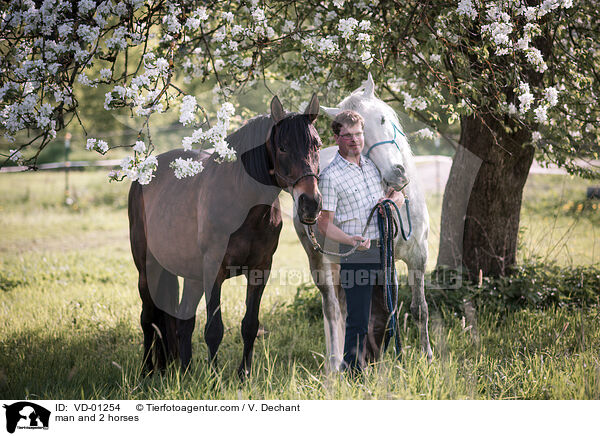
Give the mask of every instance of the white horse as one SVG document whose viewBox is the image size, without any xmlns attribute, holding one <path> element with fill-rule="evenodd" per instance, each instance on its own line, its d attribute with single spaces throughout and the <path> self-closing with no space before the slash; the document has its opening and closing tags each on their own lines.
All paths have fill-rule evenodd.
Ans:
<svg viewBox="0 0 600 436">
<path fill-rule="evenodd" d="M 424 293 L 424 276 L 428 255 L 429 217 L 423 193 L 418 185 L 416 169 L 411 150 L 396 114 L 390 106 L 375 96 L 375 86 L 370 72 L 367 80 L 335 108 L 321 107 L 331 119 L 343 110 L 351 109 L 361 114 L 365 121 L 364 132 L 365 144 L 363 155 L 368 156 L 379 169 L 383 179 L 389 186 L 400 189 L 409 181 L 403 191 L 410 201 L 410 215 L 412 222 L 412 236 L 405 242 L 399 234 L 395 241 L 395 257 L 407 263 L 409 284 L 412 292 L 411 313 L 419 327 L 422 350 L 430 361 L 433 356 L 428 335 L 428 307 Z M 339 283 L 339 258 L 323 255 L 313 247 L 303 225 L 295 217 L 293 225 L 308 256 L 313 279 L 321 292 L 326 338 L 328 370 L 333 371 L 339 370 L 343 357 L 346 310 L 345 295 Z M 374 292 L 366 351 L 366 357 L 371 360 L 379 359 L 388 314 L 382 292 Z M 320 169 L 326 168 L 337 152 L 338 147 L 327 147 L 320 152 Z M 398 204 L 399 208 L 404 211 L 404 204 Z M 402 212 L 403 219 L 406 224 L 406 215 Z"/>
</svg>

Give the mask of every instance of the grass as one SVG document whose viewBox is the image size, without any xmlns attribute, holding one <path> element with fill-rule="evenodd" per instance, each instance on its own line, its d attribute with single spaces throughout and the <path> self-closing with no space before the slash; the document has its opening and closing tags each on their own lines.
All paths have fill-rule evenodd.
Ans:
<svg viewBox="0 0 600 436">
<path fill-rule="evenodd" d="M 430 330 L 436 360 L 429 365 L 418 350 L 418 334 L 410 318 L 401 331 L 404 347 L 401 361 L 396 360 L 391 351 L 360 380 L 323 374 L 325 344 L 322 321 L 309 286 L 308 262 L 289 221 L 291 203 L 287 194 L 283 196 L 286 218 L 270 281 L 261 304 L 261 321 L 270 332 L 256 341 L 253 374 L 244 384 L 235 375 L 242 348 L 239 326 L 244 313 L 244 279 L 228 280 L 223 290 L 224 339 L 220 349 L 218 374 L 213 373 L 206 364 L 206 347 L 202 338 L 205 310 L 199 311 L 194 339 L 194 365 L 189 374 L 183 375 L 173 366 L 161 377 L 139 378 L 142 345 L 135 269 L 129 252 L 126 204 L 127 184 L 107 184 L 104 172 L 71 172 L 70 183 L 76 203 L 64 206 L 64 173 L 5 174 L 0 179 L 0 397 L 4 399 L 276 399 L 546 399 L 600 399 L 600 325 L 599 308 L 530 310 L 501 313 L 484 310 L 468 321 L 442 308 L 432 315 Z M 525 192 L 519 259 L 540 258 L 567 266 L 597 263 L 599 254 L 594 235 L 600 213 L 588 206 L 577 208 L 585 199 L 585 181 L 557 176 L 531 176 Z M 432 228 L 430 267 L 435 263 L 439 233 L 440 197 L 429 198 Z"/>
</svg>

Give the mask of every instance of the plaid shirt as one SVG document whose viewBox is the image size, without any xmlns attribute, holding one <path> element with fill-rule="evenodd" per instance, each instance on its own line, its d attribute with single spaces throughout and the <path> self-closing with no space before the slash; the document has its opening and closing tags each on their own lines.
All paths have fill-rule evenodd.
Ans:
<svg viewBox="0 0 600 436">
<path fill-rule="evenodd" d="M 320 174 L 319 186 L 323 199 L 323 210 L 334 212 L 333 224 L 349 235 L 361 235 L 368 219 L 370 212 L 380 198 L 385 197 L 385 192 L 381 176 L 378 169 L 372 161 L 361 155 L 361 166 L 349 162 L 337 153 L 334 159 Z M 373 239 L 379 238 L 379 234 L 376 217 L 373 217 L 364 238 Z"/>
</svg>

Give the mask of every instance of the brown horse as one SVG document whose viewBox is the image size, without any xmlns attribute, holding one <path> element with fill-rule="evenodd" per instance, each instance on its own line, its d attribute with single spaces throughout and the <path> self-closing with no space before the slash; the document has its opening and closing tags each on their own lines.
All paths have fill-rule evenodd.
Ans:
<svg viewBox="0 0 600 436">
<path fill-rule="evenodd" d="M 133 257 L 139 273 L 139 290 L 142 301 L 141 324 L 144 336 L 144 372 L 151 373 L 155 367 L 162 370 L 168 361 L 179 356 L 183 371 L 189 367 L 192 355 L 191 342 L 197 306 L 206 292 L 207 320 L 204 335 L 208 348 L 210 363 L 216 366 L 216 356 L 224 331 L 220 308 L 221 284 L 228 278 L 244 274 L 247 279 L 246 311 L 241 327 L 244 349 L 238 372 L 242 378 L 250 372 L 253 346 L 257 333 L 260 300 L 267 281 L 282 225 L 278 196 L 283 188 L 292 194 L 299 220 L 310 224 L 315 222 L 321 207 L 321 196 L 317 187 L 319 136 L 313 124 L 319 109 L 318 98 L 314 95 L 304 114 L 286 114 L 278 98 L 274 97 L 271 103 L 271 115 L 255 117 L 227 138 L 227 143 L 236 151 L 237 161 L 220 163 L 214 154 L 174 150 L 158 156 L 158 169 L 154 178 L 148 185 L 132 184 L 129 195 L 130 238 Z M 167 166 L 178 157 L 200 159 L 205 169 L 194 177 L 178 180 Z M 183 293 L 179 295 L 178 276 L 184 278 Z"/>
</svg>

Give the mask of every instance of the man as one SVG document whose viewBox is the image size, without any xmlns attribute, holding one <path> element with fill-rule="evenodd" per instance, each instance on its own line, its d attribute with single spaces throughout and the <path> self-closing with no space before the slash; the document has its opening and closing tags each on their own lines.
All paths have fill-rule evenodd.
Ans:
<svg viewBox="0 0 600 436">
<path fill-rule="evenodd" d="M 341 244 L 340 251 L 345 253 L 351 247 L 358 244 L 356 252 L 340 261 L 340 281 L 346 295 L 347 313 L 344 352 L 344 365 L 351 370 L 360 371 L 364 365 L 365 344 L 368 330 L 373 288 L 381 271 L 378 242 L 379 234 L 376 215 L 371 221 L 363 239 L 362 234 L 372 208 L 386 197 L 380 173 L 374 163 L 361 154 L 364 147 L 364 121 L 361 115 L 354 111 L 346 110 L 338 114 L 332 122 L 331 127 L 339 150 L 330 165 L 321 172 L 319 186 L 323 199 L 322 211 L 318 221 L 318 228 L 327 238 Z M 402 194 L 391 189 L 387 192 L 387 197 L 395 201 L 402 198 Z"/>
</svg>

